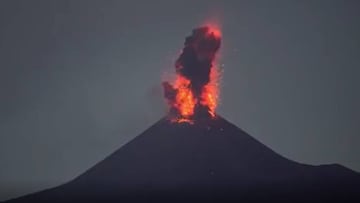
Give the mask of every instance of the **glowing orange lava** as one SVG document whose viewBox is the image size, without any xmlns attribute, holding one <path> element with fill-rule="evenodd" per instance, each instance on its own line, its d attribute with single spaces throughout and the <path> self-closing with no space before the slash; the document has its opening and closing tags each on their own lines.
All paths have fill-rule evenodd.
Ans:
<svg viewBox="0 0 360 203">
<path fill-rule="evenodd" d="M 174 122 L 182 123 L 185 122 L 193 124 L 193 120 L 191 118 L 194 114 L 195 107 L 198 101 L 194 96 L 190 88 L 190 81 L 181 75 L 177 75 L 175 81 L 174 88 L 178 91 L 176 95 L 175 103 L 172 104 L 180 112 L 180 117 L 172 120 Z M 210 76 L 210 82 L 202 88 L 203 90 L 201 95 L 200 104 L 208 107 L 208 113 L 213 117 L 215 117 L 216 108 L 218 104 L 219 92 L 219 83 L 220 75 L 217 66 L 213 65 L 211 69 Z"/>
<path fill-rule="evenodd" d="M 210 82 L 206 85 L 203 88 L 201 99 L 200 103 L 203 105 L 208 107 L 209 109 L 209 111 L 208 111 L 212 117 L 215 117 L 215 111 L 218 104 L 219 90 L 219 74 L 218 70 L 216 66 L 214 66 L 211 68 L 210 77 Z"/>
<path fill-rule="evenodd" d="M 182 117 L 186 118 L 192 116 L 194 113 L 194 109 L 197 102 L 197 101 L 194 97 L 192 92 L 190 88 L 190 81 L 184 77 L 180 76 L 182 75 L 177 75 L 176 82 L 175 80 L 174 88 L 177 89 L 177 92 L 174 105 L 179 111 Z"/>
<path fill-rule="evenodd" d="M 208 25 L 193 30 L 192 35 L 186 38 L 183 50 L 175 64 L 176 74 L 176 78 L 172 83 L 164 82 L 163 84 L 165 96 L 170 107 L 169 117 L 172 122 L 182 123 L 184 122 L 192 124 L 198 119 L 207 118 L 214 118 L 216 115 L 215 111 L 218 104 L 219 92 L 219 80 L 220 76 L 217 64 L 217 52 L 220 47 L 221 41 L 221 32 L 216 25 Z"/>
</svg>

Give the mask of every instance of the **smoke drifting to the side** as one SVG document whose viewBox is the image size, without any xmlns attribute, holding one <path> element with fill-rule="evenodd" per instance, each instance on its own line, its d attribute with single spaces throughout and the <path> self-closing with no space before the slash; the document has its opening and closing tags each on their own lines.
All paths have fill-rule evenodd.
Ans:
<svg viewBox="0 0 360 203">
<path fill-rule="evenodd" d="M 215 64 L 216 55 L 221 45 L 221 34 L 219 30 L 209 26 L 205 26 L 194 29 L 191 35 L 186 38 L 182 52 L 177 60 L 175 64 L 176 78 L 172 84 L 168 82 L 163 82 L 164 94 L 168 102 L 170 108 L 169 115 L 173 121 L 182 122 L 184 121 L 191 122 L 196 119 L 202 117 L 214 117 L 217 104 L 218 94 L 218 70 Z"/>
</svg>

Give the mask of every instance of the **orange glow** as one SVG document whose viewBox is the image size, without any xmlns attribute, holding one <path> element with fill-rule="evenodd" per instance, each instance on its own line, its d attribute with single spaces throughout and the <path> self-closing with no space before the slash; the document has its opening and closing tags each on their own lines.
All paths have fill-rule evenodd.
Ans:
<svg viewBox="0 0 360 203">
<path fill-rule="evenodd" d="M 194 124 L 194 121 L 190 119 L 183 118 L 179 118 L 177 119 L 171 119 L 171 122 L 181 123 L 185 123 Z"/>
<path fill-rule="evenodd" d="M 174 86 L 173 86 L 177 91 L 175 103 L 171 104 L 180 112 L 180 117 L 172 119 L 172 122 L 182 123 L 185 122 L 193 124 L 193 120 L 191 118 L 194 114 L 195 107 L 198 102 L 196 98 L 194 97 L 192 92 L 190 88 L 190 81 L 181 75 L 177 75 Z M 215 111 L 218 104 L 219 92 L 219 82 L 220 76 L 217 66 L 212 66 L 210 74 L 210 82 L 204 86 L 199 103 L 204 106 L 208 107 L 208 111 L 212 118 L 216 116 Z"/>
<path fill-rule="evenodd" d="M 209 29 L 208 33 L 211 34 L 212 34 L 217 38 L 221 38 L 221 31 L 219 27 L 217 25 L 213 24 L 208 24 L 206 25 Z"/>
<path fill-rule="evenodd" d="M 210 82 L 206 85 L 203 88 L 201 99 L 200 103 L 203 105 L 208 107 L 209 109 L 209 114 L 213 117 L 215 117 L 215 111 L 218 104 L 219 90 L 218 91 L 219 83 L 219 75 L 217 67 L 213 66 L 211 69 L 210 76 Z"/>
<path fill-rule="evenodd" d="M 174 88 L 178 91 L 176 95 L 175 103 L 173 104 L 176 109 L 178 109 L 178 110 L 182 117 L 187 118 L 193 115 L 194 113 L 194 109 L 197 102 L 193 95 L 193 94 L 189 86 L 190 85 L 190 81 L 184 77 L 180 76 L 182 75 L 177 75 L 176 82 L 175 80 Z"/>
<path fill-rule="evenodd" d="M 216 108 L 218 104 L 219 92 L 219 83 L 220 75 L 218 67 L 218 56 L 217 52 L 220 47 L 221 39 L 221 32 L 218 26 L 212 24 L 204 26 L 194 30 L 192 35 L 186 38 L 185 42 L 185 46 L 175 64 L 176 73 L 175 78 L 171 83 L 167 82 L 163 83 L 165 95 L 169 105 L 169 121 L 177 123 L 185 123 L 193 124 L 197 119 L 206 118 L 212 118 L 216 117 Z"/>
</svg>

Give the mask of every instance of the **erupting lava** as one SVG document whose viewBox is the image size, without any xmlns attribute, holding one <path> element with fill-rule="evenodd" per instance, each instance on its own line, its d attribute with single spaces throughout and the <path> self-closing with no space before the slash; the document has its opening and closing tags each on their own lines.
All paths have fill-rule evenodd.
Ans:
<svg viewBox="0 0 360 203">
<path fill-rule="evenodd" d="M 221 44 L 221 30 L 208 26 L 193 29 L 192 34 L 186 38 L 182 52 L 177 60 L 175 64 L 176 74 L 176 80 L 171 84 L 168 82 L 163 82 L 164 92 L 165 98 L 167 99 L 170 109 L 170 113 L 169 114 L 172 121 L 181 122 L 187 122 L 191 123 L 198 118 L 203 117 L 215 117 L 215 111 L 218 99 L 218 85 L 219 73 L 215 63 L 216 56 Z"/>
</svg>

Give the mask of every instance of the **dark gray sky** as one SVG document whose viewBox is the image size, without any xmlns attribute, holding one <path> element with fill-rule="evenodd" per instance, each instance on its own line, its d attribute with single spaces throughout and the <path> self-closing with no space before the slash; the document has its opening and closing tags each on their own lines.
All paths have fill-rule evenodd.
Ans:
<svg viewBox="0 0 360 203">
<path fill-rule="evenodd" d="M 173 71 L 173 64 L 182 46 L 184 39 L 194 27 L 213 19 L 217 20 L 222 28 L 224 37 L 221 58 L 224 68 L 221 102 L 218 112 L 230 121 L 242 128 L 254 137 L 284 156 L 299 162 L 313 164 L 339 163 L 360 172 L 360 106 L 360 36 L 360 2 L 355 0 L 338 1 L 249 1 L 168 1 L 61 1 L 45 0 L 29 1 L 5 0 L 0 3 L 0 201 L 64 183 L 80 174 L 139 134 L 165 114 L 165 108 L 160 85 L 162 78 Z"/>
</svg>

